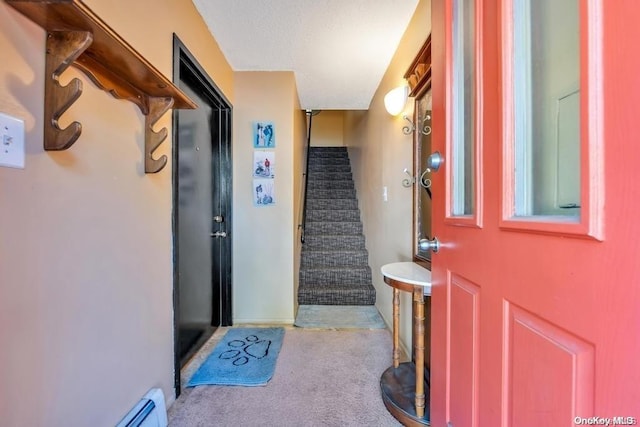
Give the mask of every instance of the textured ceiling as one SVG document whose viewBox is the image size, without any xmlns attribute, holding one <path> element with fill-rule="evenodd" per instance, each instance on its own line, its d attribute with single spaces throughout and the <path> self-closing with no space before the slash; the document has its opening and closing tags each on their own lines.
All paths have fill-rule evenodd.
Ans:
<svg viewBox="0 0 640 427">
<path fill-rule="evenodd" d="M 294 71 L 302 109 L 341 109 L 350 110 L 367 109 L 384 73 L 415 10 L 418 0 L 193 0 L 234 71 Z"/>
</svg>

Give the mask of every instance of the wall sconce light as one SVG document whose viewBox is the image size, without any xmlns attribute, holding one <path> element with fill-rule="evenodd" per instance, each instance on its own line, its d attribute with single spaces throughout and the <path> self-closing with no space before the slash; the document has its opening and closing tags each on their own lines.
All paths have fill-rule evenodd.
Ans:
<svg viewBox="0 0 640 427">
<path fill-rule="evenodd" d="M 384 98 L 384 102 L 385 108 L 390 115 L 396 116 L 403 112 L 408 98 L 409 89 L 408 86 L 400 86 L 390 91 L 386 94 Z"/>
<path fill-rule="evenodd" d="M 390 115 L 397 116 L 403 112 L 408 98 L 409 90 L 409 86 L 400 86 L 390 91 L 385 95 L 384 100 L 385 108 Z M 404 126 L 402 130 L 405 135 L 409 135 L 416 130 L 416 126 L 412 120 L 405 114 L 401 117 L 410 124 Z M 429 135 L 431 132 L 431 127 L 424 123 L 432 118 L 428 115 L 421 120 L 422 124 L 420 132 L 425 135 Z"/>
</svg>

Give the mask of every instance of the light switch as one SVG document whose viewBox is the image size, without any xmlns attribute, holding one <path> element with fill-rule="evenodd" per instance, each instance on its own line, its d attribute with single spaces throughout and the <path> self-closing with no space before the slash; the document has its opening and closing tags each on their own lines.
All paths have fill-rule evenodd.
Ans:
<svg viewBox="0 0 640 427">
<path fill-rule="evenodd" d="M 20 119 L 1 113 L 0 114 L 0 166 L 25 169 L 25 132 L 24 121 Z"/>
<path fill-rule="evenodd" d="M 386 202 L 388 201 L 388 190 L 387 186 L 384 186 L 383 189 L 383 201 Z"/>
</svg>

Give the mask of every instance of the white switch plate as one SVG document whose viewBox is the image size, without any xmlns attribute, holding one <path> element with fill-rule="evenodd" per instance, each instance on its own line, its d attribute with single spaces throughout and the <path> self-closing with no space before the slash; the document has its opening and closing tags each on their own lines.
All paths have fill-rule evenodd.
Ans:
<svg viewBox="0 0 640 427">
<path fill-rule="evenodd" d="M 25 130 L 24 121 L 20 119 L 1 113 L 0 114 L 0 166 L 25 169 Z"/>
<path fill-rule="evenodd" d="M 388 190 L 387 186 L 384 186 L 383 189 L 383 201 L 386 202 L 388 201 Z"/>
</svg>

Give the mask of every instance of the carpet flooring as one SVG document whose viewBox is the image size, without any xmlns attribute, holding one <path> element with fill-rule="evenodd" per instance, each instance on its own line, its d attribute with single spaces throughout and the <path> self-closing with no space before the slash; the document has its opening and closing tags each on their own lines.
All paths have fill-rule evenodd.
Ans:
<svg viewBox="0 0 640 427">
<path fill-rule="evenodd" d="M 306 195 L 306 210 L 304 236 L 299 274 L 298 305 L 374 305 L 376 300 L 376 291 L 372 283 L 372 272 L 368 262 L 368 256 L 350 163 L 346 147 L 309 147 L 308 181 Z"/>
<path fill-rule="evenodd" d="M 387 329 L 371 330 L 323 330 L 286 327 L 282 347 L 273 377 L 264 387 L 204 386 L 184 389 L 181 395 L 168 410 L 169 427 L 214 426 L 319 427 L 367 426 L 386 427 L 396 427 L 401 425 L 387 410 L 382 401 L 379 383 L 381 374 L 392 364 L 391 354 L 392 340 L 391 334 Z"/>
<path fill-rule="evenodd" d="M 298 311 L 294 325 L 298 327 L 307 328 L 350 329 L 383 329 L 387 326 L 375 306 L 345 306 L 341 305 L 337 306 L 323 305 L 299 305 Z"/>
</svg>

